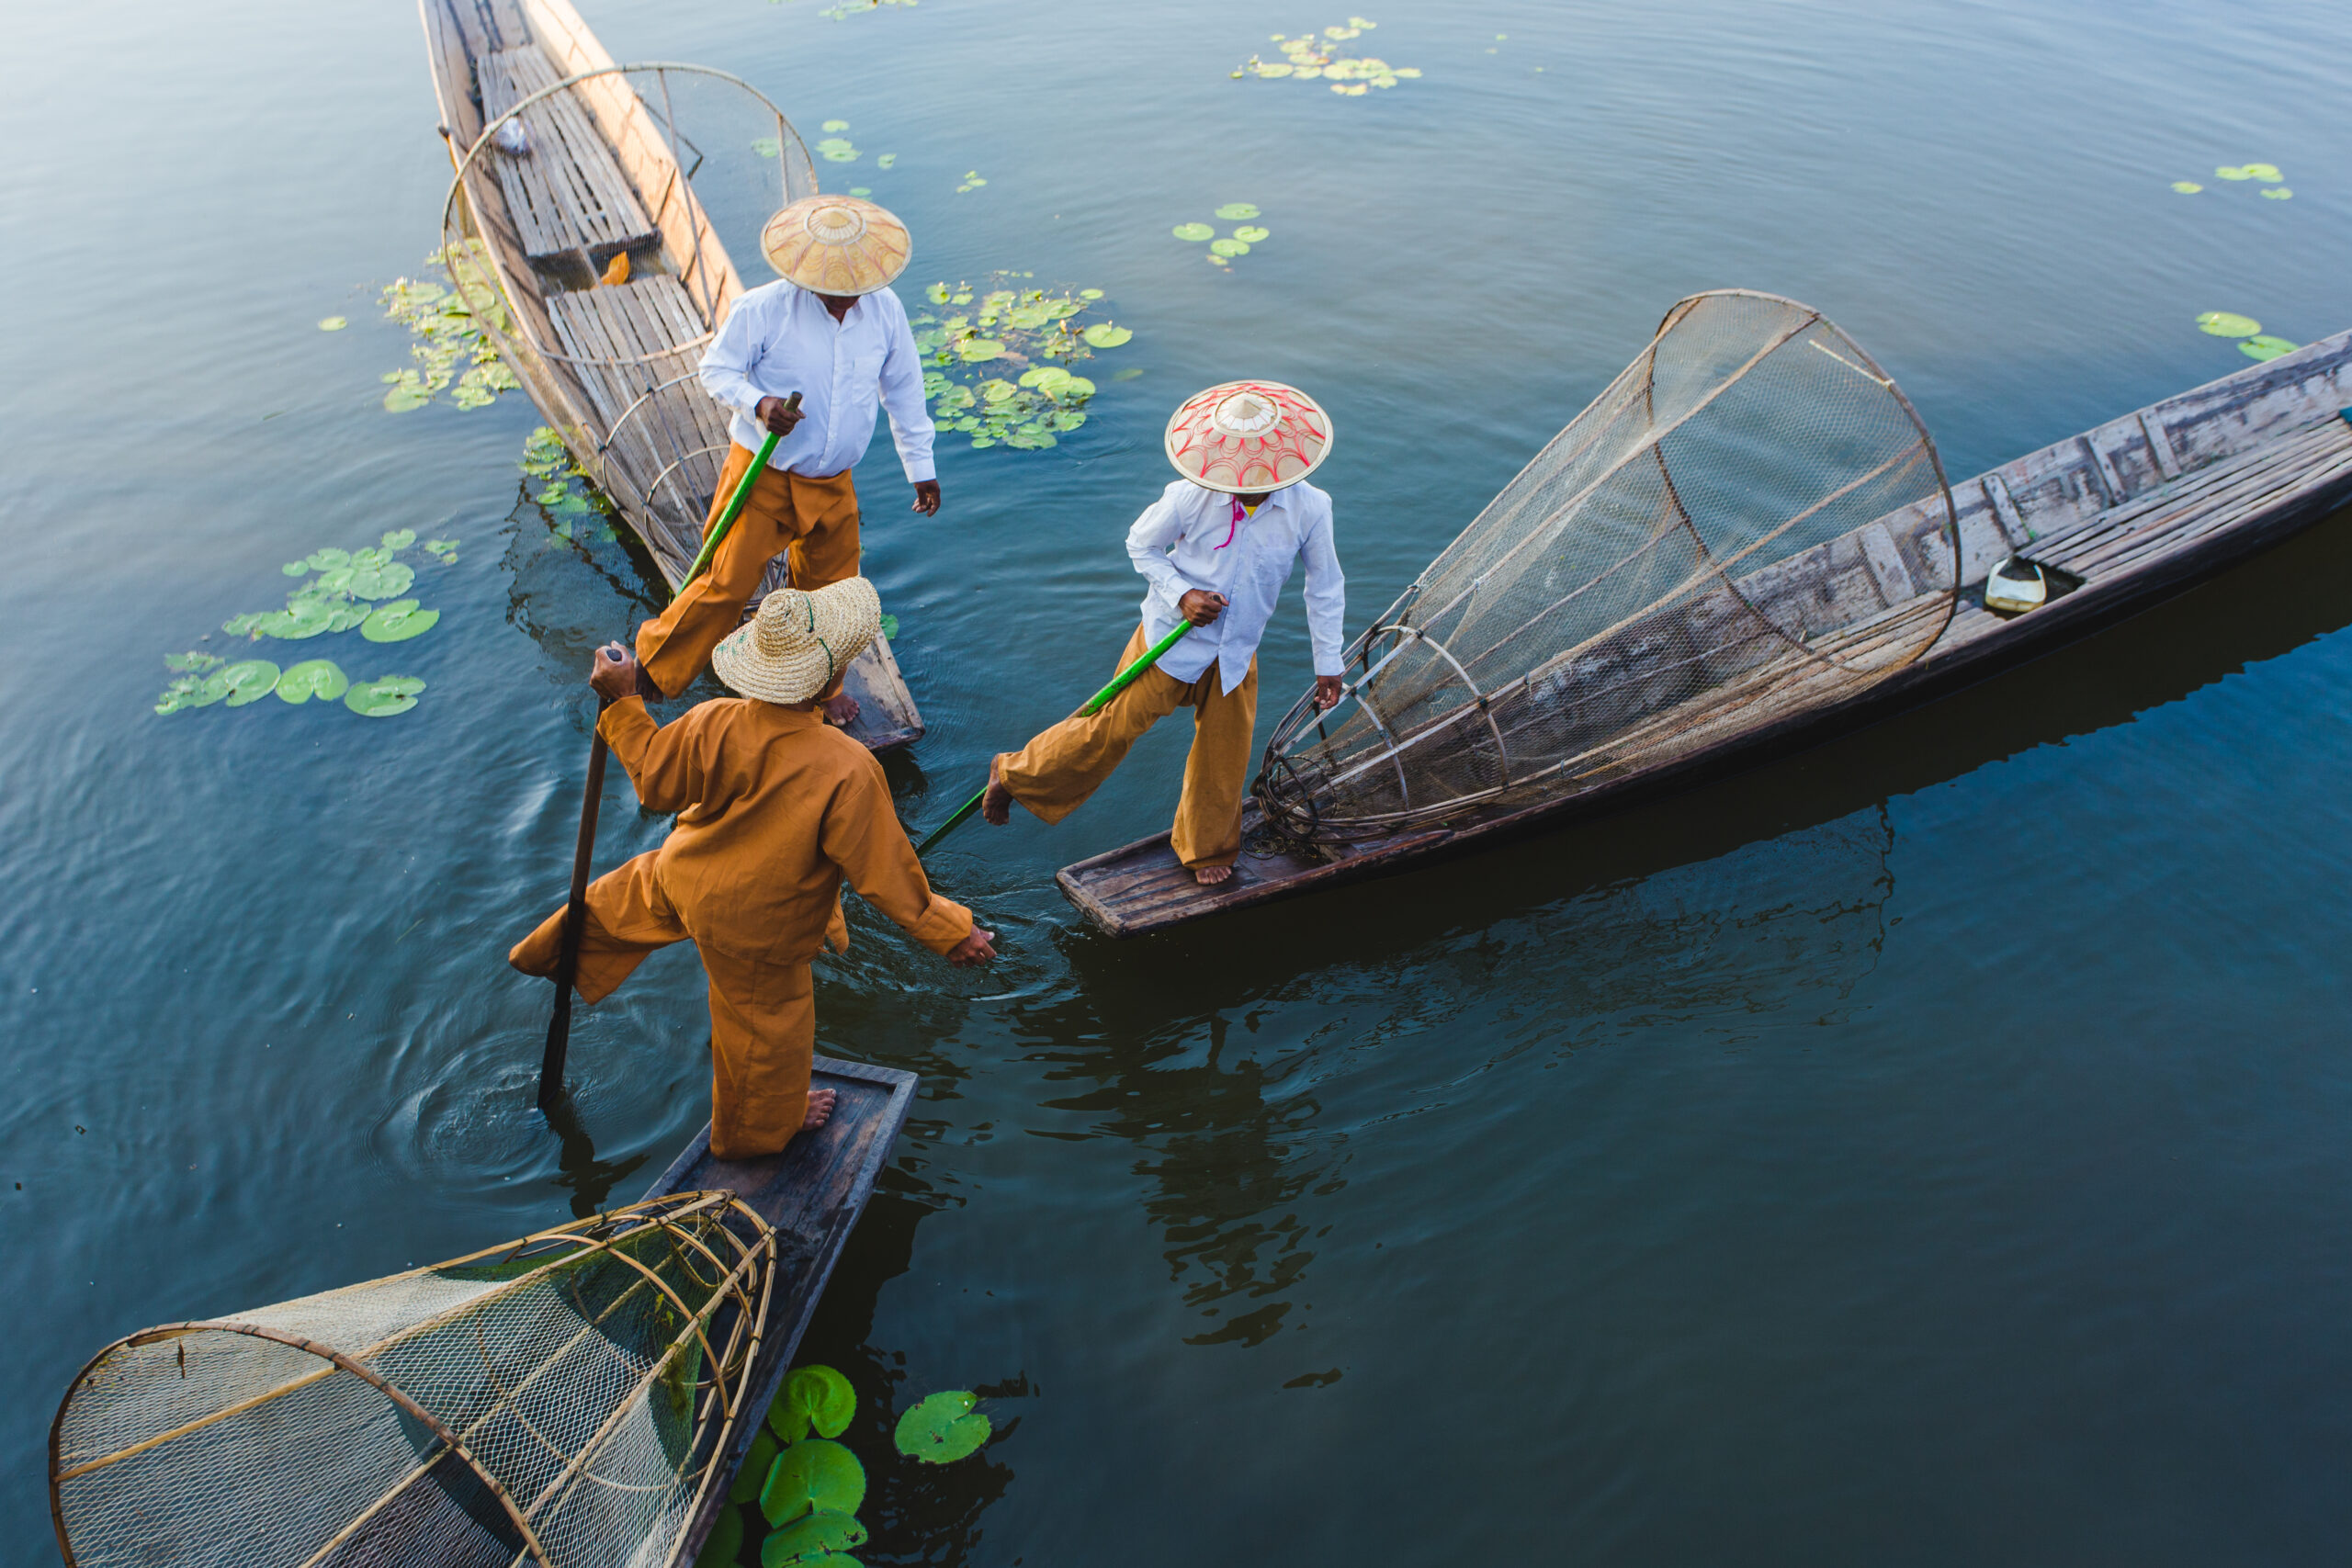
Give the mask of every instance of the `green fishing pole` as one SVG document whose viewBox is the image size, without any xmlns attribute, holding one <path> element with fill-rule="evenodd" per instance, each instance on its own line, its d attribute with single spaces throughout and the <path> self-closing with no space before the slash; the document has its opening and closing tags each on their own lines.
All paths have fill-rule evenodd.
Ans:
<svg viewBox="0 0 2352 1568">
<path fill-rule="evenodd" d="M 749 501 L 758 478 L 768 467 L 769 460 L 781 437 L 777 432 L 770 431 L 744 472 L 728 505 L 707 533 L 698 553 L 679 585 L 680 592 L 707 569 L 717 548 Z M 786 411 L 797 411 L 802 396 L 797 390 L 785 401 Z"/>
<path fill-rule="evenodd" d="M 1176 626 L 1093 695 L 1073 716 L 1088 716 L 1099 711 L 1148 670 L 1193 626 L 1190 619 L 1180 619 Z M 946 821 L 926 837 L 917 848 L 918 856 L 925 854 L 979 808 L 988 786 L 984 784 L 980 790 L 965 802 Z"/>
</svg>

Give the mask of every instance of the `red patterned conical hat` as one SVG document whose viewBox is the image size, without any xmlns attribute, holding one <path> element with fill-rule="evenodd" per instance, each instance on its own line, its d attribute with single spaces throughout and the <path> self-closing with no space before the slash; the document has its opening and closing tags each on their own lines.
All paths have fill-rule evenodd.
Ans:
<svg viewBox="0 0 2352 1568">
<path fill-rule="evenodd" d="M 1182 475 L 1204 488 L 1230 494 L 1272 491 L 1302 479 L 1320 465 L 1329 449 L 1331 432 L 1329 416 L 1313 400 L 1293 387 L 1271 381 L 1240 380 L 1222 384 L 1197 394 L 1180 407 L 1167 427 L 1164 449 Z"/>
<path fill-rule="evenodd" d="M 861 296 L 880 289 L 901 274 L 910 256 L 910 235 L 897 217 L 876 204 L 852 197 L 819 196 L 797 200 L 776 212 L 766 223 L 760 241 L 766 259 L 786 279 L 815 293 L 837 296 Z"/>
</svg>

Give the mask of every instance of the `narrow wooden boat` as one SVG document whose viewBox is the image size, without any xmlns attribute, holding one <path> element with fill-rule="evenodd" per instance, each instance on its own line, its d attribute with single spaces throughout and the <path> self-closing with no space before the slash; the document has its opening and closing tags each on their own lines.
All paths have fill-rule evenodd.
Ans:
<svg viewBox="0 0 2352 1568">
<path fill-rule="evenodd" d="M 2302 529 L 2352 497 L 2352 367 L 2351 331 L 2111 421 L 1950 489 L 1959 536 L 1960 604 L 1951 606 L 1951 577 L 1935 581 L 1937 549 L 1914 547 L 1945 525 L 1939 510 L 1886 517 L 1767 570 L 1787 580 L 1773 588 L 1830 599 L 1866 593 L 1890 624 L 1912 614 L 1951 616 L 1926 652 L 1876 682 L 1814 700 L 1794 688 L 1713 727 L 1701 743 L 1670 757 L 1614 773 L 1562 799 L 1485 802 L 1386 834 L 1309 846 L 1273 836 L 1257 801 L 1245 815 L 1245 852 L 1233 878 L 1215 889 L 1200 886 L 1174 858 L 1164 832 L 1063 868 L 1057 881 L 1073 904 L 1111 935 L 1129 936 L 1406 867 L 1515 834 L 1611 812 L 1786 755 L 1975 682 L 2080 638 L 2213 575 Z M 2038 609 L 2007 616 L 1984 606 L 1984 585 L 1994 568 L 2015 551 L 2045 569 L 2052 596 Z M 1364 660 L 1377 626 L 1350 649 L 1351 662 Z"/>
<path fill-rule="evenodd" d="M 461 294 L 494 291 L 504 310 L 476 309 L 477 317 L 579 464 L 616 503 L 674 592 L 695 555 L 729 442 L 724 413 L 702 391 L 695 374 L 701 352 L 745 285 L 730 261 L 708 207 L 691 182 L 721 150 L 680 123 L 678 97 L 724 82 L 758 107 L 763 141 L 774 142 L 774 205 L 815 193 L 818 183 L 803 142 L 779 110 L 739 79 L 697 66 L 618 67 L 567 0 L 419 0 L 443 133 L 457 174 L 445 217 L 444 258 Z M 863 710 L 849 732 L 877 751 L 911 743 L 923 725 L 886 637 L 853 662 L 844 686 Z M 620 254 L 628 256 L 628 280 L 605 285 L 599 277 Z M 761 592 L 782 584 L 780 557 Z"/>
<path fill-rule="evenodd" d="M 781 1267 L 757 1356 L 746 1382 L 746 1408 L 763 1412 L 773 1401 L 841 1255 L 911 1109 L 919 1079 L 913 1073 L 819 1057 L 815 1060 L 812 1087 L 837 1091 L 836 1110 L 823 1129 L 797 1136 L 782 1155 L 754 1161 L 729 1162 L 711 1156 L 707 1126 L 644 1194 L 649 1199 L 693 1191 L 730 1190 L 775 1227 Z M 725 1484 L 711 1489 L 673 1562 L 691 1563 L 728 1502 Z M 738 1425 L 729 1451 L 717 1461 L 720 1475 L 733 1476 L 760 1430 L 754 1421 Z"/>
</svg>

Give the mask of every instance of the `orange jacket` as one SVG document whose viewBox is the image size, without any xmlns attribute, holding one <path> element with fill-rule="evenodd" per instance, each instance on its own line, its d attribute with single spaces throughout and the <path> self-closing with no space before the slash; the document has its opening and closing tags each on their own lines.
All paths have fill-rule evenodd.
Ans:
<svg viewBox="0 0 2352 1568">
<path fill-rule="evenodd" d="M 829 942 L 839 953 L 849 944 L 838 897 L 844 876 L 865 898 L 923 944 L 944 954 L 969 934 L 975 922 L 967 908 L 934 894 L 895 812 L 882 767 L 862 745 L 823 721 L 820 715 L 738 697 L 704 702 L 667 726 L 657 726 L 641 699 L 631 695 L 605 710 L 599 728 L 649 810 L 679 813 L 676 826 L 658 852 L 661 884 L 698 945 L 778 962 L 806 962 Z"/>
</svg>

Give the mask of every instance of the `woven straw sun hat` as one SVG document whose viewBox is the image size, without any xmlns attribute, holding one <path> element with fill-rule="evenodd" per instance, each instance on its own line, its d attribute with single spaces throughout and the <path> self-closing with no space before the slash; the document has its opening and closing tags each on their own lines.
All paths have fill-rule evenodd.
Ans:
<svg viewBox="0 0 2352 1568">
<path fill-rule="evenodd" d="M 1207 489 L 1230 494 L 1273 491 L 1304 479 L 1320 466 L 1329 448 L 1332 428 L 1324 409 L 1297 389 L 1272 381 L 1238 380 L 1213 387 L 1193 396 L 1178 409 L 1167 427 L 1164 447 L 1170 461 L 1185 478 Z"/>
<path fill-rule="evenodd" d="M 813 699 L 874 640 L 881 629 L 878 593 L 868 581 L 860 576 L 808 592 L 786 588 L 768 593 L 752 622 L 720 642 L 711 654 L 713 670 L 729 687 L 744 696 L 786 705 Z"/>
<path fill-rule="evenodd" d="M 761 236 L 762 250 L 772 266 L 788 281 L 816 293 L 837 296 L 860 296 L 879 290 L 901 274 L 910 259 L 911 241 L 905 225 L 886 209 L 869 201 L 847 196 L 814 196 L 788 204 L 769 220 Z"/>
</svg>

